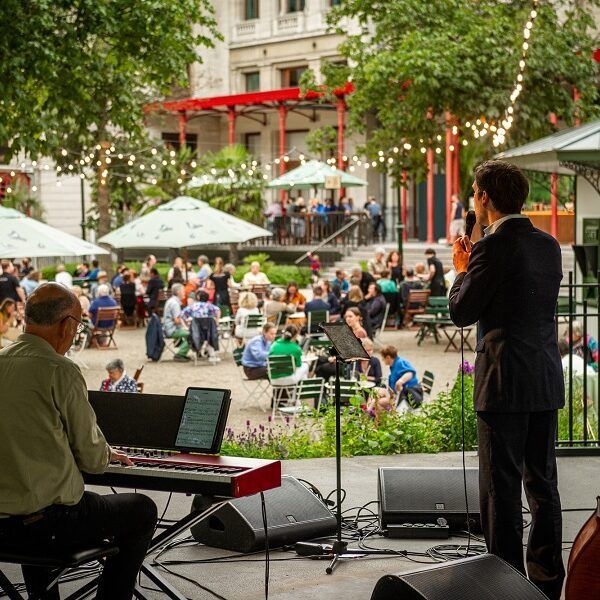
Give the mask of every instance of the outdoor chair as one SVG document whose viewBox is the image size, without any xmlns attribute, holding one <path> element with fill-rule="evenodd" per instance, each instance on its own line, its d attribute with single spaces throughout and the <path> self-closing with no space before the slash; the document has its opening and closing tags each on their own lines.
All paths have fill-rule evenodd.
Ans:
<svg viewBox="0 0 600 600">
<path fill-rule="evenodd" d="M 425 313 L 426 308 L 431 292 L 429 289 L 411 289 L 409 291 L 404 312 L 404 325 L 407 326 L 412 323 L 413 315 Z"/>
<path fill-rule="evenodd" d="M 162 318 L 164 311 L 164 307 L 166 303 L 167 299 L 166 293 L 164 289 L 160 289 L 162 290 L 159 290 L 157 302 L 155 309 L 154 309 L 157 314 Z"/>
<path fill-rule="evenodd" d="M 91 330 L 89 326 L 81 332 L 76 334 L 74 338 L 71 346 L 67 352 L 66 355 L 69 359 L 78 364 L 85 369 L 89 369 L 89 366 L 82 360 L 81 355 L 83 351 L 88 345 L 91 335 Z"/>
<path fill-rule="evenodd" d="M 295 402 L 293 406 L 279 406 L 277 410 L 283 415 L 288 416 L 295 416 L 299 414 L 312 412 L 307 405 L 308 401 L 312 401 L 313 407 L 318 413 L 322 402 L 325 386 L 325 379 L 316 377 L 302 380 L 296 385 L 295 394 Z"/>
<path fill-rule="evenodd" d="M 115 294 L 115 299 L 119 302 L 121 309 L 120 318 L 121 326 L 129 326 L 135 328 L 139 327 L 139 319 L 137 311 L 137 297 L 135 293 L 131 294 L 123 294 L 118 290 Z"/>
<path fill-rule="evenodd" d="M 272 416 L 274 417 L 278 408 L 282 402 L 288 405 L 295 405 L 295 395 L 297 383 L 278 383 L 278 379 L 286 379 L 295 372 L 295 367 L 294 358 L 289 355 L 273 355 L 267 357 L 267 362 L 268 378 L 273 391 L 272 398 Z"/>
<path fill-rule="evenodd" d="M 96 314 L 96 321 L 93 326 L 91 333 L 90 346 L 94 346 L 98 349 L 109 349 L 111 342 L 117 349 L 117 345 L 113 337 L 116 329 L 120 311 L 120 307 L 102 307 L 104 308 L 99 308 Z M 104 337 L 108 337 L 108 344 L 104 345 L 99 345 L 98 339 Z M 100 326 L 99 323 L 110 323 L 110 326 Z"/>
<path fill-rule="evenodd" d="M 251 290 L 256 296 L 259 301 L 263 301 L 266 296 L 269 286 L 260 284 L 256 284 L 251 286 Z"/>
<path fill-rule="evenodd" d="M 449 313 L 449 298 L 446 296 L 430 296 L 425 310 L 426 314 L 438 314 L 442 316 L 447 316 Z"/>
<path fill-rule="evenodd" d="M 5 544 L 0 546 L 0 563 L 49 568 L 53 570 L 54 578 L 45 590 L 51 588 L 67 570 L 76 569 L 86 564 L 97 561 L 102 562 L 106 557 L 118 554 L 118 547 L 105 542 L 92 546 L 84 546 L 80 548 L 62 551 L 51 550 L 38 547 L 27 549 L 19 546 L 11 547 Z M 26 597 L 30 600 L 38 600 L 40 596 L 23 596 L 15 586 L 0 569 L 0 587 L 10 600 L 25 600 Z M 67 600 L 72 600 L 88 597 L 85 591 L 90 585 L 86 584 L 79 590 L 68 596 Z"/>
<path fill-rule="evenodd" d="M 381 341 L 381 335 L 385 329 L 389 315 L 390 311 L 390 304 L 386 302 L 386 307 L 384 313 L 383 319 L 380 326 L 373 330 L 373 342 L 375 347 L 380 347 L 383 345 Z"/>
<path fill-rule="evenodd" d="M 205 352 L 208 360 L 206 364 L 215 364 L 221 361 L 217 356 L 219 349 L 218 325 L 214 317 L 196 317 L 192 319 L 190 327 L 190 333 L 189 340 L 191 349 L 194 351 L 194 363 L 197 367 L 199 358 L 205 358 Z"/>
<path fill-rule="evenodd" d="M 319 337 L 325 334 L 318 328 L 321 323 L 328 323 L 330 314 L 328 310 L 316 310 L 307 312 L 307 336 L 315 336 Z"/>
<path fill-rule="evenodd" d="M 133 378 L 136 382 L 137 386 L 137 392 L 139 393 L 143 393 L 144 385 L 144 383 L 139 381 L 139 379 L 144 368 L 144 365 L 140 365 L 136 370 L 134 375 Z"/>
<path fill-rule="evenodd" d="M 267 394 L 270 384 L 268 378 L 251 380 L 247 378 L 243 370 L 242 359 L 245 347 L 243 346 L 233 350 L 233 356 L 235 364 L 239 367 L 242 372 L 242 385 L 247 393 L 246 400 L 252 399 L 256 399 L 257 403 L 262 396 L 268 397 Z"/>
<path fill-rule="evenodd" d="M 249 314 L 242 317 L 240 325 L 243 333 L 242 339 L 246 341 L 252 338 L 261 333 L 261 330 L 265 322 L 265 317 L 261 314 Z"/>
<path fill-rule="evenodd" d="M 362 392 L 360 386 L 355 379 L 345 379 L 340 378 L 340 396 L 341 406 L 349 406 L 351 398 Z M 328 402 L 331 406 L 335 406 L 335 379 L 333 378 L 329 380 L 327 387 L 327 396 Z"/>
<path fill-rule="evenodd" d="M 425 396 L 430 397 L 435 377 L 431 371 L 424 371 L 423 376 L 421 382 L 421 386 L 423 390 Z"/>
<path fill-rule="evenodd" d="M 307 344 L 307 352 L 314 351 L 318 355 L 328 355 L 328 352 L 332 345 L 329 339 L 325 337 L 323 338 L 309 337 Z"/>
</svg>

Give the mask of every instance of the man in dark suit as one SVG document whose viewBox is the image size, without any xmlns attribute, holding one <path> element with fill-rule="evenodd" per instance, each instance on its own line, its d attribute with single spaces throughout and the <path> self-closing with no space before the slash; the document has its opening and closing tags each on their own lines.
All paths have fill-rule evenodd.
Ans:
<svg viewBox="0 0 600 600">
<path fill-rule="evenodd" d="M 324 298 L 324 289 L 318 285 L 313 288 L 313 299 L 305 304 L 304 312 L 307 313 L 313 311 L 330 311 L 330 306 Z"/>
<path fill-rule="evenodd" d="M 467 236 L 458 239 L 453 246 L 453 258 L 457 276 L 450 292 L 449 306 L 452 319 L 460 328 L 479 322 L 480 338 L 476 348 L 474 401 L 478 424 L 481 518 L 488 549 L 525 574 L 522 543 L 523 525 L 522 519 L 521 488 L 523 482 L 532 517 L 526 559 L 529 578 L 552 600 L 559 600 L 564 576 L 561 550 L 562 524 L 554 444 L 558 409 L 564 406 L 564 384 L 554 318 L 556 304 L 562 275 L 560 247 L 553 237 L 533 227 L 529 219 L 520 213 L 529 190 L 527 179 L 517 167 L 500 161 L 487 161 L 476 169 L 473 187 L 477 220 L 486 235 L 473 246 Z"/>
</svg>

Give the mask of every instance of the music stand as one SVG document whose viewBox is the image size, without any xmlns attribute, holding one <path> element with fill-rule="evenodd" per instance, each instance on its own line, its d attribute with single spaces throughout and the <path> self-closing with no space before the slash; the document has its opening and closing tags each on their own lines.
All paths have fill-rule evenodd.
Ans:
<svg viewBox="0 0 600 600">
<path fill-rule="evenodd" d="M 337 535 L 332 550 L 333 558 L 326 570 L 327 575 L 332 573 L 339 559 L 345 555 L 362 554 L 368 554 L 370 551 L 355 551 L 347 549 L 347 542 L 342 540 L 342 531 L 341 456 L 341 401 L 340 378 L 340 363 L 348 363 L 360 360 L 369 360 L 370 357 L 357 337 L 349 326 L 343 320 L 332 323 L 323 323 L 318 326 L 331 342 L 333 346 L 329 353 L 335 358 L 335 396 L 336 430 L 336 501 Z"/>
</svg>

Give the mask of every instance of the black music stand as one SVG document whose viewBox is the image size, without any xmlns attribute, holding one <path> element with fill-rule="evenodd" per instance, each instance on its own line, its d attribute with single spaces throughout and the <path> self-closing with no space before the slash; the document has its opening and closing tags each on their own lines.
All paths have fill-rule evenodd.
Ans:
<svg viewBox="0 0 600 600">
<path fill-rule="evenodd" d="M 335 401 L 336 423 L 336 502 L 337 534 L 332 550 L 333 558 L 326 570 L 326 574 L 331 574 L 340 558 L 360 554 L 369 554 L 369 551 L 361 550 L 348 550 L 346 541 L 342 541 L 342 511 L 341 507 L 342 501 L 342 488 L 341 479 L 342 475 L 341 460 L 341 401 L 340 378 L 340 363 L 348 363 L 360 360 L 368 360 L 370 357 L 364 348 L 359 338 L 357 338 L 349 326 L 343 320 L 332 323 L 323 323 L 319 325 L 320 328 L 331 342 L 333 346 L 330 352 L 335 359 Z"/>
</svg>

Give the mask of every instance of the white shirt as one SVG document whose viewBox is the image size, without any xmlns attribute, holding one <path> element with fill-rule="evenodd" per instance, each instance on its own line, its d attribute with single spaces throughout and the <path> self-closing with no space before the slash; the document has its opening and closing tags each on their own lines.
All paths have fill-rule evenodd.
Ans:
<svg viewBox="0 0 600 600">
<path fill-rule="evenodd" d="M 484 229 L 484 235 L 490 235 L 496 232 L 499 227 L 505 222 L 511 219 L 528 219 L 528 216 L 518 213 L 510 214 L 503 217 L 495 221 Z"/>
<path fill-rule="evenodd" d="M 256 275 L 249 271 L 243 277 L 242 283 L 244 286 L 259 285 L 268 285 L 270 282 L 268 278 L 265 273 L 259 271 Z"/>
<path fill-rule="evenodd" d="M 72 287 L 73 280 L 71 274 L 66 271 L 56 272 L 55 278 L 55 282 L 60 284 L 69 289 Z"/>
</svg>

